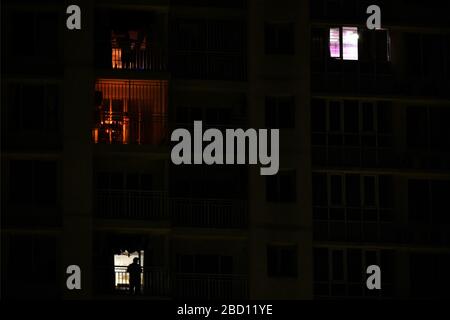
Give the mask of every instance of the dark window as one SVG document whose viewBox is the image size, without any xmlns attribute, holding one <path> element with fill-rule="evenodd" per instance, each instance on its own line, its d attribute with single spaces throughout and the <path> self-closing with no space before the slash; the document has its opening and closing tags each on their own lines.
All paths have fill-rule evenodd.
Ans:
<svg viewBox="0 0 450 320">
<path fill-rule="evenodd" d="M 313 99 L 311 105 L 311 113 L 312 131 L 315 132 L 325 132 L 327 131 L 326 126 L 327 119 L 326 112 L 326 101 L 322 99 Z"/>
<path fill-rule="evenodd" d="M 58 103 L 59 98 L 57 85 L 49 84 L 45 85 L 29 84 L 10 84 L 8 87 L 7 103 L 8 101 L 8 129 L 12 131 L 33 132 L 53 132 L 57 131 L 59 126 L 58 121 Z"/>
<path fill-rule="evenodd" d="M 265 113 L 266 119 L 266 127 L 271 128 L 295 128 L 295 97 L 266 97 Z"/>
<path fill-rule="evenodd" d="M 329 266 L 328 249 L 319 248 L 315 248 L 317 249 L 314 249 L 314 277 L 315 281 L 321 282 L 322 281 L 328 281 L 329 279 Z"/>
<path fill-rule="evenodd" d="M 450 191 L 450 181 L 446 180 L 436 180 L 431 182 L 432 204 L 432 208 L 433 222 L 437 224 L 450 224 L 450 213 L 449 215 L 450 209 L 449 201 Z"/>
<path fill-rule="evenodd" d="M 360 176 L 358 175 L 346 175 L 346 196 L 347 206 L 352 207 L 360 207 L 361 203 L 360 181 Z"/>
<path fill-rule="evenodd" d="M 392 117 L 391 113 L 392 107 L 390 103 L 388 102 L 383 102 L 379 101 L 377 105 L 377 116 L 378 128 L 378 132 L 384 134 L 388 134 L 392 132 Z"/>
<path fill-rule="evenodd" d="M 297 277 L 297 246 L 293 245 L 269 245 L 267 248 L 267 273 L 269 277 Z"/>
<path fill-rule="evenodd" d="M 363 277 L 363 272 L 362 257 L 362 253 L 360 249 L 349 249 L 347 252 L 347 269 L 348 281 L 351 282 L 359 283 L 362 281 Z"/>
<path fill-rule="evenodd" d="M 325 174 L 313 173 L 313 201 L 314 205 L 325 206 L 329 205 L 328 204 L 327 180 L 327 175 Z"/>
<path fill-rule="evenodd" d="M 393 198 L 394 192 L 393 185 L 392 176 L 381 175 L 383 176 L 379 176 L 379 204 L 380 208 L 392 208 L 393 206 Z"/>
<path fill-rule="evenodd" d="M 296 172 L 292 170 L 293 171 L 281 171 L 276 175 L 266 177 L 266 200 L 270 202 L 295 202 L 296 198 Z"/>
<path fill-rule="evenodd" d="M 348 133 L 358 133 L 359 131 L 359 110 L 358 101 L 354 101 L 348 100 L 349 101 L 344 101 L 344 118 L 345 132 Z"/>
<path fill-rule="evenodd" d="M 344 279 L 344 252 L 341 250 L 333 250 L 332 253 L 332 280 L 335 281 L 343 281 Z"/>
<path fill-rule="evenodd" d="M 448 274 L 448 271 L 450 267 L 450 255 L 447 253 L 439 254 L 419 253 L 415 253 L 410 255 L 410 271 L 411 291 L 412 297 L 417 297 L 428 298 L 433 297 L 448 298 L 450 295 L 447 287 L 450 285 L 450 278 Z"/>
<path fill-rule="evenodd" d="M 244 80 L 246 77 L 246 37 L 245 26 L 242 20 L 219 20 L 187 19 L 178 19 L 173 25 L 171 38 L 172 50 L 171 64 L 172 72 L 175 77 L 183 78 L 225 80 Z"/>
<path fill-rule="evenodd" d="M 376 181 L 375 177 L 371 176 L 366 176 L 363 178 L 364 182 L 364 205 L 367 206 L 372 207 L 376 205 L 376 184 L 375 186 Z"/>
<path fill-rule="evenodd" d="M 421 38 L 419 34 L 407 33 L 405 35 L 405 52 L 409 53 L 405 56 L 406 66 L 406 70 L 410 76 L 418 76 L 422 73 L 421 52 Z"/>
<path fill-rule="evenodd" d="M 294 33 L 294 23 L 266 23 L 265 28 L 265 48 L 266 54 L 294 54 L 295 50 Z"/>
<path fill-rule="evenodd" d="M 14 160 L 10 162 L 9 191 L 9 198 L 11 203 L 18 204 L 51 205 L 55 205 L 57 200 L 57 164 L 53 161 L 36 161 Z"/>
<path fill-rule="evenodd" d="M 426 180 L 409 180 L 408 185 L 408 203 L 409 219 L 414 222 L 426 222 L 430 220 L 430 201 L 429 182 Z"/>
<path fill-rule="evenodd" d="M 56 13 L 48 12 L 34 13 L 36 12 L 13 12 L 11 15 L 11 21 L 9 33 L 10 44 L 9 48 L 12 56 L 39 58 L 40 62 L 53 60 L 58 54 L 58 17 Z"/>
<path fill-rule="evenodd" d="M 409 107 L 407 111 L 407 143 L 409 147 L 414 148 L 425 148 L 428 144 L 428 137 L 429 129 L 428 116 L 427 109 L 423 107 Z"/>
<path fill-rule="evenodd" d="M 333 131 L 336 132 L 341 131 L 341 103 L 338 101 L 331 101 L 329 105 L 329 130 L 333 132 Z"/>
<path fill-rule="evenodd" d="M 363 103 L 362 106 L 362 112 L 363 116 L 362 129 L 363 131 L 370 132 L 374 131 L 375 125 L 374 121 L 375 117 L 374 110 L 374 105 L 371 103 Z"/>
<path fill-rule="evenodd" d="M 56 240 L 53 238 L 45 236 L 15 236 L 10 239 L 10 246 L 8 264 L 8 269 L 10 284 L 9 288 L 13 291 L 17 290 L 19 291 L 12 294 L 23 294 L 23 290 L 29 286 L 35 284 L 50 286 L 56 286 L 57 273 Z"/>
<path fill-rule="evenodd" d="M 450 127 L 448 121 L 450 118 L 450 107 L 438 107 L 434 108 L 430 108 L 430 137 L 431 147 L 436 150 L 441 150 L 446 151 L 450 150 Z"/>
<path fill-rule="evenodd" d="M 338 175 L 332 175 L 330 178 L 330 191 L 331 195 L 330 199 L 332 205 L 343 205 L 342 186 L 342 176 Z"/>
</svg>

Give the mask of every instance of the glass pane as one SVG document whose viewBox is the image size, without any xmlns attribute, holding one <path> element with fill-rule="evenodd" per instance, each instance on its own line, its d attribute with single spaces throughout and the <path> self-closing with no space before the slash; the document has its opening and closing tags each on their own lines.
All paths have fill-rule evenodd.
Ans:
<svg viewBox="0 0 450 320">
<path fill-rule="evenodd" d="M 359 37 L 358 32 L 358 28 L 356 27 L 343 27 L 342 32 L 343 30 L 343 59 L 346 60 L 358 60 L 358 41 Z"/>
<path fill-rule="evenodd" d="M 330 53 L 330 57 L 335 58 L 339 58 L 341 57 L 340 50 L 340 29 L 338 28 L 330 28 L 330 38 L 329 45 Z"/>
</svg>

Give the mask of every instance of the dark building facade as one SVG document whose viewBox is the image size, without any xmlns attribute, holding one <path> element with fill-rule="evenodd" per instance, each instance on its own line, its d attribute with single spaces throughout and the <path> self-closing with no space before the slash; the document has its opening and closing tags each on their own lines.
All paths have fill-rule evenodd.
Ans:
<svg viewBox="0 0 450 320">
<path fill-rule="evenodd" d="M 425 298 L 448 297 L 450 281 L 450 126 L 446 123 L 450 118 L 450 26 L 443 5 L 437 1 L 275 0 L 129 0 L 78 1 L 82 13 L 81 30 L 67 30 L 65 2 L 49 1 L 8 1 L 2 8 L 2 186 L 2 260 L 1 264 L 3 298 L 126 298 L 130 278 L 125 267 L 137 256 L 142 267 L 140 298 L 153 299 L 297 299 L 358 298 Z M 194 120 L 201 120 L 206 128 L 280 128 L 280 170 L 275 176 L 261 176 L 257 165 L 177 166 L 171 163 L 171 132 L 176 128 L 192 129 Z M 66 267 L 77 264 L 82 270 L 81 290 L 66 289 Z M 382 11 L 382 29 L 368 31 L 366 8 L 377 3 Z M 371 265 L 381 266 L 382 290 L 368 290 L 366 268 Z"/>
</svg>

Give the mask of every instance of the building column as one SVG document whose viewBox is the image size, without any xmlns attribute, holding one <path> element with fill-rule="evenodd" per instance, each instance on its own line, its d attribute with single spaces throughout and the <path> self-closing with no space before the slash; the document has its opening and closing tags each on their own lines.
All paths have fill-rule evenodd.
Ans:
<svg viewBox="0 0 450 320">
<path fill-rule="evenodd" d="M 64 15 L 62 28 L 64 28 L 64 86 L 63 99 L 64 103 L 63 120 L 62 193 L 63 231 L 62 273 L 64 273 L 62 285 L 63 297 L 67 299 L 77 299 L 90 298 L 92 294 L 92 267 L 93 253 L 92 249 L 93 179 L 93 154 L 91 138 L 92 118 L 94 102 L 93 41 L 94 28 L 93 24 L 94 6 L 91 1 L 79 0 L 77 4 L 81 10 L 81 30 L 67 30 L 66 25 L 66 19 L 69 15 Z M 66 286 L 66 268 L 70 265 L 78 265 L 81 270 L 81 290 L 68 290 Z"/>
</svg>

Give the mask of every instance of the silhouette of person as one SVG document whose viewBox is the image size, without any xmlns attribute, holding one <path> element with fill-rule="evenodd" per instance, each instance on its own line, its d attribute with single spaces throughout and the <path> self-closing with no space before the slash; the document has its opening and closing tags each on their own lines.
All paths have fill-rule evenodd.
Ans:
<svg viewBox="0 0 450 320">
<path fill-rule="evenodd" d="M 141 285 L 141 277 L 142 269 L 139 263 L 138 264 L 139 259 L 138 258 L 134 258 L 132 264 L 128 265 L 127 270 L 129 274 L 129 286 L 130 294 L 138 295 L 140 293 Z"/>
</svg>

